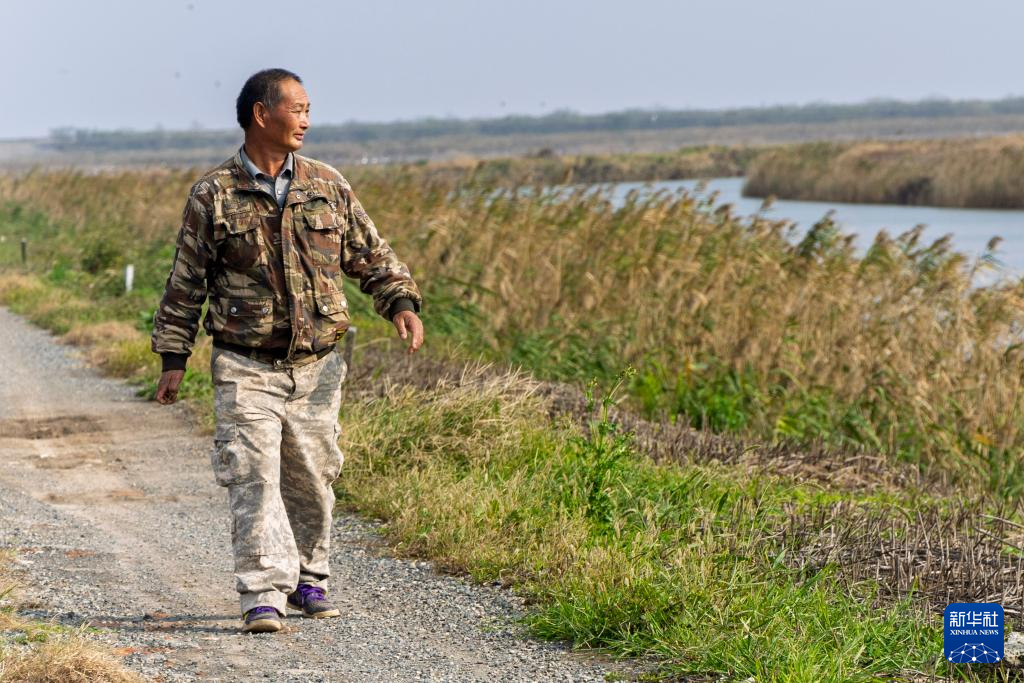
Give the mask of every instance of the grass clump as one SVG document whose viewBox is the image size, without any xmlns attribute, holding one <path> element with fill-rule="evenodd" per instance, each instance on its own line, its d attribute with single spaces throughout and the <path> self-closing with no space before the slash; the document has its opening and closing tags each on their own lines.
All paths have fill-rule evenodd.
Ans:
<svg viewBox="0 0 1024 683">
<path fill-rule="evenodd" d="M 12 603 L 12 598 L 17 582 L 10 570 L 11 554 L 5 554 L 0 557 L 0 683 L 141 683 L 141 677 L 124 668 L 116 656 L 108 650 L 85 639 L 80 632 L 57 625 L 26 620 L 18 616 Z"/>
<path fill-rule="evenodd" d="M 114 655 L 78 637 L 56 637 L 34 646 L 5 653 L 0 660 L 0 683 L 140 683 L 144 679 L 124 668 Z"/>
<path fill-rule="evenodd" d="M 0 683 L 140 683 L 142 678 L 122 666 L 115 656 L 78 637 L 56 637 L 31 647 L 5 653 L 0 660 Z"/>
</svg>

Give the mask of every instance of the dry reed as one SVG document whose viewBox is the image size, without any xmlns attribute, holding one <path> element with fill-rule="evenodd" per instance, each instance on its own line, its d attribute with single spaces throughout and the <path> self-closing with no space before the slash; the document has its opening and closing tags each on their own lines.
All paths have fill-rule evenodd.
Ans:
<svg viewBox="0 0 1024 683">
<path fill-rule="evenodd" d="M 775 148 L 759 156 L 750 164 L 744 190 L 746 196 L 865 203 L 880 203 L 983 208 L 1024 208 L 1024 136 L 1011 135 L 1002 137 L 978 139 L 896 141 L 845 143 L 815 143 Z"/>
</svg>

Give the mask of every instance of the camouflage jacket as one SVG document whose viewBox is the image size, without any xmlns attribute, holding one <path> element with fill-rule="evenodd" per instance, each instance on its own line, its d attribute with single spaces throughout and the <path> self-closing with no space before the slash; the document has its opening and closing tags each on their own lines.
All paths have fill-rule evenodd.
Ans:
<svg viewBox="0 0 1024 683">
<path fill-rule="evenodd" d="M 375 311 L 388 319 L 400 310 L 420 311 L 423 299 L 409 271 L 379 233 L 342 175 L 331 166 L 294 154 L 294 173 L 283 211 L 258 185 L 236 155 L 202 177 L 193 185 L 183 213 L 173 264 L 155 317 L 151 348 L 162 356 L 164 370 L 183 368 L 193 346 L 204 301 L 210 299 L 203 327 L 215 340 L 247 347 L 272 350 L 293 360 L 336 344 L 349 326 L 348 306 L 341 286 L 344 274 L 359 280 L 361 291 L 372 295 Z"/>
</svg>

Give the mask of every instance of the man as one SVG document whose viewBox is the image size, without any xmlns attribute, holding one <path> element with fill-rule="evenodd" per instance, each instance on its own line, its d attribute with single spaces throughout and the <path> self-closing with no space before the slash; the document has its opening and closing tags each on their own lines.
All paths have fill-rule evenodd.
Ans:
<svg viewBox="0 0 1024 683">
<path fill-rule="evenodd" d="M 269 69 L 249 77 L 237 99 L 237 118 L 246 135 L 239 153 L 199 179 L 192 188 L 184 210 L 174 261 L 155 319 L 151 348 L 162 356 L 163 369 L 155 398 L 162 404 L 174 403 L 194 341 L 204 300 L 210 301 L 202 326 L 214 339 L 211 369 L 215 391 L 216 429 L 212 462 L 217 482 L 228 489 L 236 580 L 246 632 L 279 631 L 286 606 L 312 617 L 338 616 L 340 612 L 325 596 L 334 494 L 331 485 L 341 470 L 343 456 L 337 445 L 340 386 L 348 371 L 341 354 L 333 351 L 350 324 L 342 287 L 344 274 L 359 280 L 361 290 L 373 296 L 375 312 L 391 320 L 412 354 L 422 345 L 421 294 L 409 271 L 378 232 L 340 172 L 325 164 L 297 155 L 309 125 L 309 101 L 300 77 L 284 69 Z"/>
</svg>

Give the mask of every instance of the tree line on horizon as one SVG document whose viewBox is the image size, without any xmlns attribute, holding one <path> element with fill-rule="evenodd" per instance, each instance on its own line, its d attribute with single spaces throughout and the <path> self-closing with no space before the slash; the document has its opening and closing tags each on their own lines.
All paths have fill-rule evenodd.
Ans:
<svg viewBox="0 0 1024 683">
<path fill-rule="evenodd" d="M 930 99 L 918 101 L 875 100 L 854 104 L 834 104 L 820 103 L 714 110 L 682 110 L 632 109 L 601 114 L 583 114 L 567 110 L 560 110 L 541 116 L 513 115 L 497 118 L 432 118 L 380 123 L 354 121 L 341 124 L 324 124 L 311 128 L 307 138 L 309 143 L 365 143 L 384 140 L 411 140 L 452 135 L 498 136 L 520 134 L 549 134 L 608 131 L 613 132 L 796 123 L 806 124 L 878 119 L 909 118 L 950 118 L 979 116 L 1024 115 L 1024 97 L 1011 97 L 999 100 L 966 100 Z M 66 127 L 52 130 L 44 146 L 59 151 L 190 149 L 237 144 L 240 134 L 235 130 L 94 130 Z"/>
</svg>

